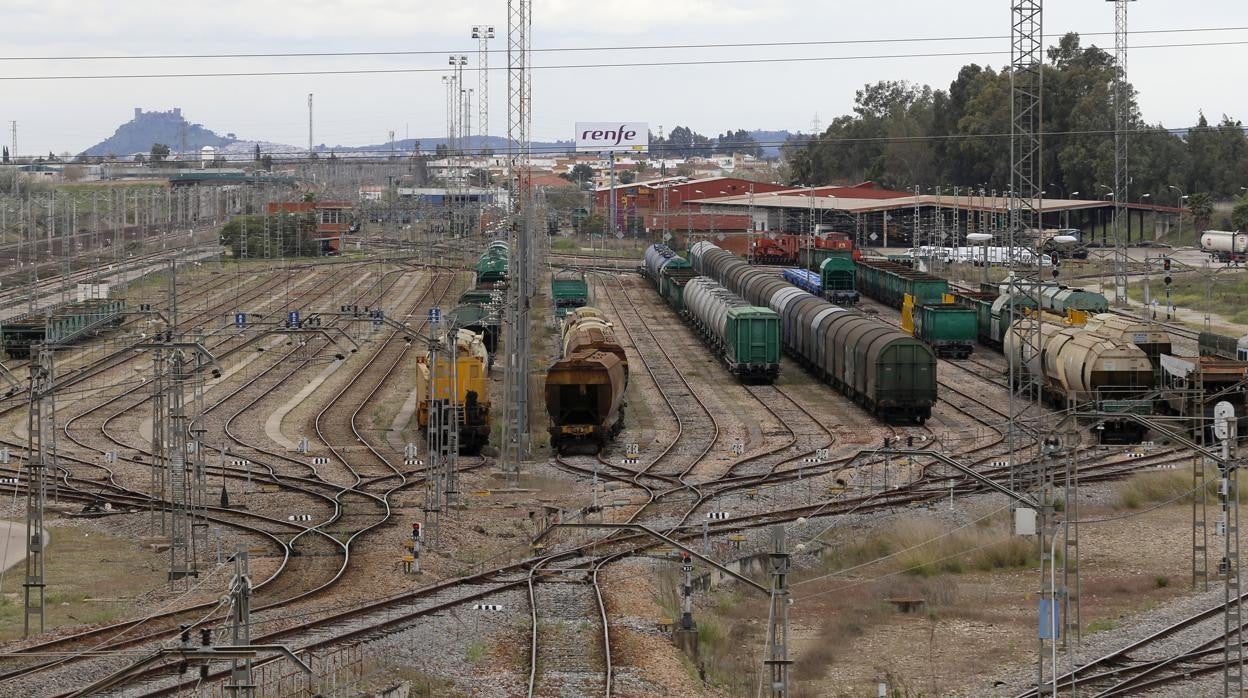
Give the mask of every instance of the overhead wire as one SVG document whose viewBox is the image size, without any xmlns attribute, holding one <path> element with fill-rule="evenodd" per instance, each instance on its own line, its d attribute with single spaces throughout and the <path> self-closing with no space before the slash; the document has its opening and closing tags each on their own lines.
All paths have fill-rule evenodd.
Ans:
<svg viewBox="0 0 1248 698">
<path fill-rule="evenodd" d="M 703 59 L 598 63 L 531 65 L 529 71 L 660 67 L 816 63 L 923 58 L 1009 56 L 1009 50 L 981 50 L 977 51 L 959 51 L 831 56 Z M 269 77 L 446 73 L 446 65 L 438 67 L 327 69 L 278 71 L 269 70 L 224 72 L 115 73 L 90 75 L 61 74 L 53 75 L 0 75 L 1 82 L 85 80 L 250 77 Z M 1215 47 L 1248 45 L 1248 40 L 1157 44 L 1143 44 L 1132 46 L 1132 51 L 1154 49 Z M 493 72 L 504 72 L 510 69 L 506 66 L 490 66 L 486 70 Z"/>
<path fill-rule="evenodd" d="M 964 41 L 1009 40 L 1009 35 L 990 34 L 986 35 L 975 35 L 814 40 L 656 44 L 534 47 L 528 50 L 533 53 L 547 53 L 654 50 L 691 50 L 733 48 L 759 48 L 941 42 Z M 33 61 L 160 60 L 240 59 L 261 58 L 296 58 L 442 55 L 467 52 L 480 53 L 479 49 L 462 47 L 441 49 L 348 51 L 266 52 L 228 53 L 109 55 L 100 54 L 36 56 L 0 56 L 0 62 Z M 1173 34 L 1236 31 L 1248 30 L 1248 26 L 1129 30 L 1129 35 Z M 1095 36 L 1114 36 L 1114 32 L 1100 31 L 1096 32 L 1073 32 L 1082 37 Z M 508 49 L 486 49 L 487 54 L 506 54 Z"/>
</svg>

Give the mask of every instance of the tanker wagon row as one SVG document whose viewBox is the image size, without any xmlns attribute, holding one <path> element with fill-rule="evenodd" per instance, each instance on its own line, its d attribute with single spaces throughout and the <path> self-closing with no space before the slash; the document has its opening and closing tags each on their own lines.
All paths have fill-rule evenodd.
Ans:
<svg viewBox="0 0 1248 698">
<path fill-rule="evenodd" d="M 1144 349 L 1131 342 L 1101 332 L 1035 317 L 1025 317 L 1014 322 L 1004 337 L 1004 351 L 1008 361 L 1037 383 L 1045 402 L 1062 409 L 1078 406 L 1084 411 L 1089 407 L 1101 412 L 1137 411 L 1139 407 L 1149 407 L 1143 398 L 1152 389 L 1155 380 L 1154 367 Z M 1135 443 L 1143 438 L 1145 429 L 1131 418 L 1106 418 L 1101 422 L 1100 437 L 1102 443 Z"/>
<path fill-rule="evenodd" d="M 545 384 L 545 400 L 551 423 L 549 430 L 552 447 L 564 453 L 579 449 L 599 450 L 622 429 L 624 418 L 624 400 L 628 382 L 628 367 L 626 353 L 615 337 L 613 327 L 597 309 L 586 306 L 574 310 L 567 315 L 563 324 L 561 358 L 548 369 Z"/>
<path fill-rule="evenodd" d="M 770 272 L 752 267 L 734 255 L 709 242 L 698 242 L 691 250 L 691 261 L 695 270 L 710 277 L 756 306 L 772 308 L 780 317 L 782 347 L 806 368 L 873 414 L 886 419 L 903 419 L 924 423 L 937 399 L 935 356 L 930 347 L 875 320 L 837 306 L 794 286 Z"/>
</svg>

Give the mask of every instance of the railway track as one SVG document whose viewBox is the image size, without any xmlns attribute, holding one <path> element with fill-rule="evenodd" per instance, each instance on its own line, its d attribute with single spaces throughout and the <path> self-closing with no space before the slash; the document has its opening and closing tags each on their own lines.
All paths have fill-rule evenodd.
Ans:
<svg viewBox="0 0 1248 698">
<path fill-rule="evenodd" d="M 319 530 L 314 526 L 306 526 L 284 522 L 279 519 L 267 519 L 267 525 L 279 527 L 271 538 L 286 553 L 278 572 L 257 586 L 257 611 L 279 607 L 294 600 L 306 598 L 329 586 L 341 576 L 346 567 L 346 546 Z M 271 481 L 284 487 L 335 505 L 333 497 L 317 490 L 329 489 L 333 494 L 333 487 L 312 479 L 277 478 L 270 466 L 267 476 Z M 340 549 L 343 563 L 331 569 L 328 581 L 317 568 L 324 568 L 326 552 L 332 558 L 334 549 Z M 258 375 L 208 409 L 215 409 L 259 379 Z M 129 644 L 160 638 L 159 632 L 132 639 Z M 222 478 L 228 473 L 239 479 L 244 475 L 240 470 L 220 468 Z M 221 513 L 238 515 L 230 510 L 217 510 L 217 522 L 240 524 L 219 518 Z M 291 557 L 296 542 L 303 538 L 300 546 L 302 555 Z M 82 640 L 100 635 L 100 632 L 80 634 L 74 640 Z M 31 673 L 27 670 L 5 674 L 10 678 Z M 48 651 L 49 643 L 39 645 L 39 650 Z M 262 473 L 257 473 L 257 479 L 266 479 Z M 296 581 L 293 586 L 287 582 L 293 577 Z M 286 378 L 294 374 L 293 369 Z"/>
</svg>

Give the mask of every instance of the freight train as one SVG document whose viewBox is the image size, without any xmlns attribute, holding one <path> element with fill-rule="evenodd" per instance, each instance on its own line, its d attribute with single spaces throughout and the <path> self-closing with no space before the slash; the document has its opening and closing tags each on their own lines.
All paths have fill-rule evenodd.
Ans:
<svg viewBox="0 0 1248 698">
<path fill-rule="evenodd" d="M 938 357 L 954 359 L 966 359 L 973 353 L 975 341 L 978 335 L 977 309 L 970 305 L 960 303 L 950 294 L 948 281 L 905 265 L 880 259 L 863 259 L 858 262 L 858 286 L 863 293 L 902 311 L 901 329 L 932 346 Z"/>
<path fill-rule="evenodd" d="M 749 383 L 773 383 L 778 376 L 780 368 L 780 318 L 772 309 L 753 306 L 721 285 L 706 277 L 698 276 L 687 282 L 682 295 L 685 316 L 697 332 L 732 374 Z"/>
<path fill-rule="evenodd" d="M 417 365 L 417 422 L 423 429 L 428 427 L 430 401 L 453 400 L 459 406 L 458 437 L 459 454 L 464 455 L 476 455 L 489 440 L 491 427 L 488 387 L 489 354 L 486 350 L 482 335 L 465 329 L 454 329 L 455 350 L 453 363 L 449 351 L 443 350 L 435 366 L 431 367 L 429 356 L 419 358 Z M 443 344 L 448 344 L 449 338 L 443 335 Z"/>
<path fill-rule="evenodd" d="M 854 261 L 848 258 L 830 258 L 823 261 L 818 272 L 800 268 L 786 269 L 783 274 L 786 280 L 811 294 L 824 298 L 842 307 L 856 305 L 859 299 L 859 295 L 856 289 L 856 273 Z"/>
<path fill-rule="evenodd" d="M 70 303 L 53 308 L 16 316 L 0 323 L 0 337 L 4 350 L 11 358 L 23 359 L 30 357 L 32 345 L 62 346 L 74 343 L 85 337 L 111 327 L 119 326 L 126 315 L 126 300 L 117 298 L 107 299 L 89 299 Z"/>
<path fill-rule="evenodd" d="M 646 250 L 644 271 L 666 302 L 689 324 L 732 374 L 747 383 L 771 383 L 778 377 L 781 348 L 779 317 L 769 308 L 752 306 L 737 295 L 709 278 L 696 275 L 685 259 L 663 245 L 653 245 Z"/>
<path fill-rule="evenodd" d="M 475 266 L 477 288 L 492 288 L 497 284 L 505 284 L 507 280 L 508 269 L 509 251 L 507 242 L 500 240 L 494 240 L 488 247 Z"/>
<path fill-rule="evenodd" d="M 482 336 L 484 345 L 491 358 L 497 350 L 500 334 L 500 325 L 499 320 L 502 297 L 502 290 L 470 289 L 459 296 L 456 307 L 447 314 L 451 326 L 469 330 Z"/>
<path fill-rule="evenodd" d="M 612 326 L 597 309 L 587 306 L 572 311 L 566 317 L 563 325 L 561 358 L 548 369 L 545 384 L 545 400 L 551 423 L 549 430 L 552 447 L 563 453 L 586 449 L 597 452 L 623 428 L 628 374 L 627 354 L 616 339 Z"/>
<path fill-rule="evenodd" d="M 575 273 L 567 271 L 559 271 L 552 274 L 551 287 L 551 298 L 554 308 L 554 314 L 556 318 L 563 318 L 571 311 L 588 304 L 589 300 L 588 286 L 584 273 Z"/>
<path fill-rule="evenodd" d="M 1213 356 L 1242 361 L 1248 361 L 1248 335 L 1239 338 L 1229 337 L 1211 332 L 1200 332 L 1198 339 L 1198 348 L 1201 356 Z"/>
<path fill-rule="evenodd" d="M 856 312 L 842 308 L 806 292 L 765 270 L 755 269 L 734 255 L 709 242 L 699 242 L 691 249 L 691 262 L 696 271 L 710 277 L 755 305 L 772 308 L 780 317 L 782 348 L 809 370 L 873 414 L 889 420 L 909 420 L 924 423 L 937 399 L 936 356 L 926 344 Z"/>
<path fill-rule="evenodd" d="M 1155 383 L 1154 367 L 1145 351 L 1133 343 L 1085 327 L 1071 326 L 1034 316 L 1021 318 L 1012 324 L 1004 339 L 1004 350 L 1008 360 L 1038 384 L 1044 401 L 1062 410 L 1073 406 L 1085 411 L 1089 407 L 1102 412 L 1120 412 L 1152 413 L 1152 404 L 1147 398 Z M 1098 431 L 1101 443 L 1138 443 L 1147 431 L 1134 420 L 1108 418 L 1100 422 Z"/>
</svg>

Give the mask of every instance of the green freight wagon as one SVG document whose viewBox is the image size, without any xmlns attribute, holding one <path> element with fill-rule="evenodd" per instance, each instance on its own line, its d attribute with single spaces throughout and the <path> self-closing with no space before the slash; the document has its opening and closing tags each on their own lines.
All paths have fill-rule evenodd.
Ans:
<svg viewBox="0 0 1248 698">
<path fill-rule="evenodd" d="M 913 296 L 916 303 L 940 303 L 949 290 L 948 280 L 915 270 L 911 267 L 884 260 L 859 260 L 857 274 L 858 291 L 896 308 L 901 308 L 907 295 Z"/>
<path fill-rule="evenodd" d="M 698 273 L 689 267 L 678 267 L 674 268 L 670 265 L 661 272 L 659 283 L 659 292 L 672 309 L 678 313 L 684 312 L 685 308 L 683 293 L 685 285 L 692 279 L 697 277 Z"/>
<path fill-rule="evenodd" d="M 487 254 L 480 259 L 476 266 L 476 282 L 479 288 L 485 286 L 507 281 L 508 259 L 504 256 L 492 256 Z"/>
<path fill-rule="evenodd" d="M 859 297 L 857 286 L 857 266 L 852 257 L 845 255 L 829 257 L 823 261 L 818 270 L 822 278 L 825 297 L 838 305 L 844 306 L 857 304 Z"/>
<path fill-rule="evenodd" d="M 37 313 L 20 315 L 5 321 L 0 327 L 0 341 L 11 358 L 29 358 L 32 345 L 39 344 L 54 346 L 63 346 L 71 344 L 91 334 L 120 324 L 126 314 L 126 303 L 125 299 L 90 299 L 71 303 Z"/>
<path fill-rule="evenodd" d="M 552 278 L 551 287 L 551 294 L 552 302 L 555 308 L 555 316 L 561 318 L 574 309 L 587 305 L 589 298 L 587 283 L 583 274 L 578 278 Z"/>
<path fill-rule="evenodd" d="M 976 315 L 976 336 L 980 343 L 989 346 L 1000 346 L 999 337 L 994 342 L 993 331 L 993 304 L 998 297 L 997 293 L 982 291 L 955 291 L 950 294 L 954 297 L 955 301 L 974 310 Z"/>
<path fill-rule="evenodd" d="M 780 322 L 778 314 L 771 309 L 754 306 L 741 306 L 728 309 L 725 336 L 726 359 L 732 372 L 739 375 L 764 376 L 773 380 L 779 374 L 780 352 Z"/>
<path fill-rule="evenodd" d="M 830 259 L 841 259 L 853 261 L 853 249 L 847 249 L 815 248 L 803 247 L 798 250 L 799 260 L 799 265 L 803 268 L 813 271 L 818 272 L 826 261 Z"/>
<path fill-rule="evenodd" d="M 937 356 L 942 358 L 965 359 L 971 355 L 978 330 L 977 309 L 956 303 L 919 305 L 915 308 L 913 313 L 914 333 L 916 337 L 931 345 Z"/>
</svg>

